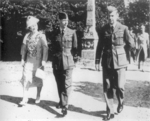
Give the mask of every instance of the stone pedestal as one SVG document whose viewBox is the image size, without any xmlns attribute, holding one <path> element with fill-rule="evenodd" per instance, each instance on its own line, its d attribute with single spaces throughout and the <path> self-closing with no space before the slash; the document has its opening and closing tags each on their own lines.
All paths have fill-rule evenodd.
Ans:
<svg viewBox="0 0 150 121">
<path fill-rule="evenodd" d="M 1 47 L 1 41 L 0 44 L 0 62 L 1 60 L 1 53 L 2 55 L 1 50 L 2 50 Z"/>
<path fill-rule="evenodd" d="M 95 24 L 96 26 L 95 13 L 95 0 L 88 0 L 87 9 L 87 16 L 86 25 L 86 29 L 84 33 L 84 36 L 82 40 L 82 47 L 81 58 L 81 62 L 86 66 L 93 66 L 93 65 L 95 61 L 95 57 L 97 44 L 98 40 L 98 36 L 97 34 Z"/>
</svg>

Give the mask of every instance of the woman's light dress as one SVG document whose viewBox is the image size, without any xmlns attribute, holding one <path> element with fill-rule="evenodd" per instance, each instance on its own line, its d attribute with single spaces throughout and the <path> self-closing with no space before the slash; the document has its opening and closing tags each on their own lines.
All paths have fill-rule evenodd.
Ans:
<svg viewBox="0 0 150 121">
<path fill-rule="evenodd" d="M 43 86 L 43 82 L 42 79 L 35 77 L 35 73 L 37 69 L 38 68 L 42 66 L 42 61 L 46 61 L 47 59 L 47 48 L 48 48 L 46 39 L 45 35 L 41 32 L 36 32 L 35 34 L 31 35 L 31 33 L 27 33 L 24 38 L 23 40 L 23 44 L 21 50 L 21 54 L 24 54 L 26 56 L 25 63 L 23 70 L 23 74 L 22 77 L 21 82 L 26 88 L 33 87 L 41 87 Z"/>
</svg>

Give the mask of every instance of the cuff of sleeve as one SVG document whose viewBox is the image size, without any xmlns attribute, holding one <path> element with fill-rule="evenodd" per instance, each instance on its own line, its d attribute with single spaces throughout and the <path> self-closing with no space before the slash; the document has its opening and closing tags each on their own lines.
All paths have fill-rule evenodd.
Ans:
<svg viewBox="0 0 150 121">
<path fill-rule="evenodd" d="M 95 62 L 95 64 L 99 64 L 100 63 L 100 59 L 96 59 Z"/>
</svg>

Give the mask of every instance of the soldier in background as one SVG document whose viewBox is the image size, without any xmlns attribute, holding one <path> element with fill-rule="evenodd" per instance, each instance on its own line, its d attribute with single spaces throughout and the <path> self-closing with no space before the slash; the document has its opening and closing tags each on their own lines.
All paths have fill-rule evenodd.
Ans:
<svg viewBox="0 0 150 121">
<path fill-rule="evenodd" d="M 127 57 L 130 64 L 132 63 L 132 58 L 135 63 L 136 59 L 136 55 L 132 52 L 134 51 L 130 51 L 129 49 L 125 52 L 127 52 Z M 129 30 L 130 35 L 133 39 L 136 46 L 137 49 L 137 39 L 136 35 L 133 31 L 133 28 L 131 26 Z"/>
<path fill-rule="evenodd" d="M 132 38 L 129 33 L 127 26 L 123 25 L 117 21 L 118 17 L 119 17 L 118 12 L 116 8 L 112 6 L 108 6 L 107 8 L 108 12 L 108 17 L 109 23 L 104 26 L 101 31 L 99 41 L 97 48 L 96 55 L 96 70 L 99 70 L 100 68 L 100 61 L 102 57 L 103 77 L 103 83 L 104 95 L 106 102 L 106 109 L 107 113 L 106 120 L 108 120 L 114 118 L 114 114 L 113 101 L 114 96 L 113 89 L 116 89 L 116 95 L 118 100 L 118 104 L 117 111 L 119 113 L 123 110 L 124 98 L 124 86 L 126 81 L 125 74 L 127 65 L 129 64 L 127 60 L 125 48 L 124 50 L 125 45 L 126 47 L 127 45 L 130 50 L 134 50 L 135 48 L 134 40 Z"/>
<path fill-rule="evenodd" d="M 68 16 L 66 13 L 62 12 L 58 14 L 59 24 L 60 25 L 58 29 L 54 29 L 51 33 L 49 33 L 48 37 L 51 42 L 50 49 L 51 47 L 52 53 L 52 60 L 53 74 L 54 74 L 57 85 L 59 98 L 60 100 L 56 108 L 61 108 L 62 110 L 63 115 L 66 115 L 67 113 L 68 105 L 68 101 L 71 89 L 72 80 L 72 76 L 73 68 L 75 67 L 74 58 L 75 57 L 77 56 L 77 40 L 76 31 L 71 29 L 67 27 L 68 23 Z"/>
</svg>

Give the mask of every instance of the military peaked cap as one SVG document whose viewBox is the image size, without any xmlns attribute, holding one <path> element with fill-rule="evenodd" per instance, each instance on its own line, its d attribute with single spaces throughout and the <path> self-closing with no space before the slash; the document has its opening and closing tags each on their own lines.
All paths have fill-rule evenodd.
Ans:
<svg viewBox="0 0 150 121">
<path fill-rule="evenodd" d="M 68 19 L 68 17 L 67 13 L 63 12 L 61 12 L 58 14 L 58 18 L 61 19 Z"/>
<path fill-rule="evenodd" d="M 107 9 L 109 13 L 116 11 L 117 11 L 117 8 L 113 6 L 108 6 Z"/>
</svg>

